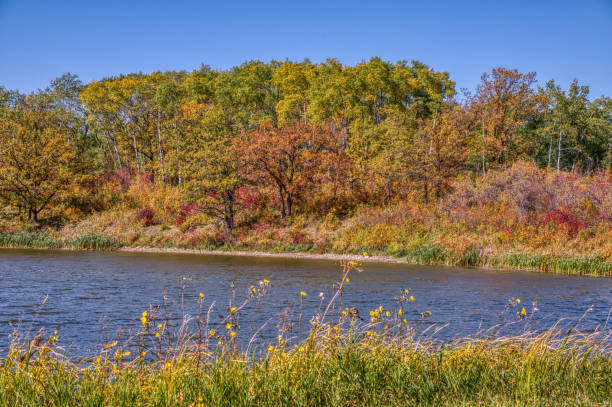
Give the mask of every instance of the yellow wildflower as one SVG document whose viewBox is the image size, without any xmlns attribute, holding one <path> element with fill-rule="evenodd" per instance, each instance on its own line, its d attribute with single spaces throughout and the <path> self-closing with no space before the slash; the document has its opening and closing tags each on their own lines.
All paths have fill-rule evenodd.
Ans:
<svg viewBox="0 0 612 407">
<path fill-rule="evenodd" d="M 231 313 L 232 311 L 232 313 L 236 311 L 237 308 L 236 307 L 232 307 L 230 310 Z"/>
<path fill-rule="evenodd" d="M 211 329 L 210 331 L 209 329 L 209 333 L 212 337 L 213 336 L 215 335 L 215 331 Z"/>
<path fill-rule="evenodd" d="M 521 311 L 521 315 L 524 316 L 526 315 L 526 311 L 524 307 L 523 307 Z"/>
<path fill-rule="evenodd" d="M 235 338 L 236 334 L 233 330 L 232 332 L 231 330 L 230 335 L 232 338 Z"/>
<path fill-rule="evenodd" d="M 368 257 L 368 253 L 364 251 L 362 254 L 364 257 Z"/>
<path fill-rule="evenodd" d="M 307 296 L 307 295 L 304 291 L 300 291 L 300 295 L 303 297 Z"/>
<path fill-rule="evenodd" d="M 401 308 L 398 312 L 398 314 L 400 317 L 403 313 Z"/>
<path fill-rule="evenodd" d="M 410 298 L 410 301 L 415 301 L 415 300 L 414 296 L 410 296 L 409 300 Z"/>
<path fill-rule="evenodd" d="M 200 291 L 199 296 L 200 298 L 204 298 L 204 294 L 201 292 Z"/>
<path fill-rule="evenodd" d="M 162 324 L 158 324 L 157 328 L 158 326 L 158 329 L 162 329 L 163 327 L 163 325 Z"/>
<path fill-rule="evenodd" d="M 262 281 L 266 284 L 269 284 L 271 282 L 269 280 L 265 279 Z"/>
<path fill-rule="evenodd" d="M 516 303 L 519 304 L 520 303 L 520 299 L 518 298 L 516 298 Z"/>
<path fill-rule="evenodd" d="M 390 313 L 388 310 L 386 313 L 387 318 L 388 317 L 390 317 Z"/>
<path fill-rule="evenodd" d="M 226 329 L 229 330 L 232 328 L 232 324 L 228 322 L 227 324 L 226 322 Z"/>
<path fill-rule="evenodd" d="M 160 338 L 160 333 L 158 332 L 156 332 L 155 335 L 156 338 Z"/>
</svg>

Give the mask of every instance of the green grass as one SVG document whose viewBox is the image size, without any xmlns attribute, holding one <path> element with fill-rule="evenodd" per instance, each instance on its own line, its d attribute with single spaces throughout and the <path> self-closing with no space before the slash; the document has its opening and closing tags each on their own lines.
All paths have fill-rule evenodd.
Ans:
<svg viewBox="0 0 612 407">
<path fill-rule="evenodd" d="M 553 256 L 538 254 L 529 254 L 524 253 L 520 254 L 511 254 L 503 257 L 499 263 L 500 266 L 504 266 L 509 268 L 524 269 L 571 274 L 578 274 L 606 276 L 612 276 L 612 261 L 607 261 L 598 256 Z"/>
<path fill-rule="evenodd" d="M 8 232 L 0 233 L 0 247 L 19 248 L 56 248 L 60 246 L 60 241 L 48 233 L 38 231 L 34 232 L 22 231 L 16 232 Z"/>
<path fill-rule="evenodd" d="M 562 348 L 548 349 L 553 340 L 540 337 L 530 339 L 508 338 L 503 340 L 466 342 L 442 348 L 403 346 L 382 339 L 349 335 L 317 339 L 284 353 L 273 352 L 254 357 L 229 351 L 217 350 L 200 363 L 194 355 L 184 355 L 168 362 L 135 360 L 122 362 L 109 358 L 88 364 L 74 365 L 46 355 L 27 365 L 14 359 L 7 360 L 0 369 L 0 388 L 4 389 L 0 406 L 50 405 L 57 406 L 81 405 L 104 406 L 319 406 L 478 405 L 482 402 L 486 405 L 609 405 L 612 385 L 612 362 L 609 356 L 597 354 L 597 346 L 572 337 Z"/>
<path fill-rule="evenodd" d="M 406 255 L 407 261 L 411 263 L 422 264 L 428 265 L 429 264 L 447 264 L 448 254 L 446 249 L 436 244 L 425 244 L 413 249 L 408 251 Z"/>
<path fill-rule="evenodd" d="M 110 236 L 102 234 L 83 234 L 85 235 L 80 235 L 73 238 L 65 239 L 64 242 L 64 246 L 76 249 L 103 250 L 110 250 L 116 248 L 120 246 L 119 242 L 114 238 Z"/>
<path fill-rule="evenodd" d="M 519 269 L 567 274 L 586 275 L 606 277 L 612 277 L 612 261 L 608 261 L 599 256 L 584 256 L 579 255 L 567 256 L 558 256 L 536 253 L 513 253 L 505 255 L 500 255 L 483 256 L 478 249 L 469 249 L 462 253 L 453 252 L 437 244 L 425 244 L 407 251 L 406 258 L 407 262 L 415 264 L 434 265 L 445 265 L 467 267 L 491 267 L 513 269 Z"/>
</svg>

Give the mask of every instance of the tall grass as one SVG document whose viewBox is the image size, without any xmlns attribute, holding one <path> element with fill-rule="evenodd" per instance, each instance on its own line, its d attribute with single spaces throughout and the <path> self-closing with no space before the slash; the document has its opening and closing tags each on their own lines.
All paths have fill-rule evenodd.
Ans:
<svg viewBox="0 0 612 407">
<path fill-rule="evenodd" d="M 460 266 L 465 267 L 492 267 L 514 269 L 520 269 L 536 271 L 608 277 L 612 276 L 612 261 L 608 261 L 600 256 L 582 256 L 578 255 L 568 256 L 559 256 L 536 253 L 513 253 L 505 255 L 483 255 L 479 250 L 471 248 L 461 252 L 451 251 L 434 243 L 428 243 L 407 251 L 406 258 L 407 262 L 415 264 Z"/>
<path fill-rule="evenodd" d="M 103 356 L 90 363 L 79 365 L 56 359 L 49 352 L 26 364 L 16 352 L 0 367 L 0 386 L 3 390 L 0 406 L 51 405 L 142 406 L 146 405 L 299 406 L 462 405 L 579 405 L 608 404 L 612 382 L 612 363 L 609 355 L 602 354 L 596 338 L 588 336 L 557 337 L 545 334 L 531 338 L 508 338 L 497 340 L 466 340 L 444 347 L 420 345 L 398 338 L 341 333 L 336 335 L 325 330 L 300 346 L 284 351 L 273 351 L 252 355 L 232 351 L 229 346 L 206 355 L 199 360 L 195 354 L 185 354 L 168 361 L 146 361 L 138 357 L 127 360 Z"/>
<path fill-rule="evenodd" d="M 57 239 L 47 232 L 35 231 L 36 232 L 21 231 L 17 232 L 10 232 L 0 233 L 0 247 L 13 248 L 68 248 L 79 249 L 102 250 L 108 250 L 116 248 L 120 245 L 116 239 L 108 235 L 93 233 L 85 234 L 70 238 L 62 239 Z"/>
<path fill-rule="evenodd" d="M 118 241 L 114 238 L 110 236 L 102 234 L 85 234 L 64 240 L 64 245 L 71 248 L 78 249 L 101 250 L 108 250 L 116 248 L 120 245 Z"/>
<path fill-rule="evenodd" d="M 6 232 L 0 233 L 0 247 L 19 248 L 56 248 L 60 246 L 60 241 L 47 232 L 35 231 L 36 232 L 22 231 L 18 231 L 14 232 Z"/>
<path fill-rule="evenodd" d="M 577 274 L 607 276 L 612 276 L 612 261 L 607 261 L 599 256 L 556 256 L 537 254 L 528 254 L 522 253 L 520 254 L 512 254 L 502 257 L 497 264 L 511 268 L 525 269 L 563 273 L 570 274 Z"/>
<path fill-rule="evenodd" d="M 444 344 L 418 336 L 402 316 L 411 302 L 407 291 L 398 298 L 398 308 L 393 310 L 373 309 L 367 321 L 341 303 L 346 281 L 356 264 L 346 264 L 334 295 L 310 320 L 310 327 L 303 340 L 294 340 L 288 323 L 279 323 L 278 339 L 258 346 L 254 340 L 257 333 L 249 333 L 248 341 L 240 342 L 238 338 L 249 330 L 241 326 L 239 316 L 250 302 L 257 303 L 267 292 L 269 281 L 251 287 L 249 296 L 241 303 L 232 302 L 215 326 L 211 322 L 212 306 L 205 307 L 203 294 L 199 301 L 201 314 L 191 319 L 183 317 L 175 328 L 160 310 L 150 309 L 142 314 L 139 331 L 124 343 L 110 342 L 98 354 L 78 361 L 63 358 L 56 333 L 48 337 L 40 333 L 31 341 L 14 341 L 7 357 L 0 361 L 0 406 L 30 405 L 149 406 L 265 406 L 494 405 L 609 405 L 612 380 L 611 338 L 609 329 L 591 332 L 565 331 L 556 326 L 544 332 L 505 337 L 486 335 L 464 338 Z"/>
</svg>

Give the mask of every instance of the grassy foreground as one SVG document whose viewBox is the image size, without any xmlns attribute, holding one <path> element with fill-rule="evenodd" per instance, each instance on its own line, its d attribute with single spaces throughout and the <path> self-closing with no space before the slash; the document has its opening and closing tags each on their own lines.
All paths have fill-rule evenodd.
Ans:
<svg viewBox="0 0 612 407">
<path fill-rule="evenodd" d="M 250 288 L 247 298 L 241 303 L 231 303 L 224 315 L 219 314 L 219 321 L 211 321 L 212 304 L 206 313 L 204 293 L 199 297 L 200 314 L 191 318 L 182 317 L 176 325 L 160 309 L 152 308 L 142 313 L 138 331 L 125 342 L 109 342 L 96 354 L 77 361 L 63 356 L 57 331 L 48 336 L 41 332 L 31 340 L 14 340 L 5 357 L 0 360 L 0 406 L 358 406 L 403 405 L 438 406 L 475 405 L 516 406 L 609 405 L 612 386 L 612 336 L 606 328 L 585 333 L 555 326 L 545 332 L 499 337 L 491 330 L 483 334 L 442 344 L 420 335 L 404 317 L 414 299 L 406 289 L 402 292 L 396 309 L 373 308 L 366 321 L 354 310 L 342 305 L 342 295 L 350 272 L 359 267 L 354 261 L 345 264 L 335 295 L 310 319 L 309 329 L 300 309 L 299 316 L 279 321 L 277 339 L 265 342 L 255 340 L 258 331 L 241 340 L 250 329 L 241 325 L 239 317 L 247 303 L 258 304 L 271 283 L 265 280 Z M 530 316 L 514 297 L 506 308 L 510 316 L 519 309 L 512 324 L 527 322 Z M 297 327 L 303 325 L 306 332 L 301 341 L 296 339 Z"/>
<path fill-rule="evenodd" d="M 236 406 L 264 405 L 268 406 L 319 405 L 353 406 L 364 405 L 525 405 L 609 405 L 612 385 L 612 360 L 609 354 L 601 354 L 602 348 L 595 338 L 574 336 L 554 337 L 548 334 L 532 338 L 508 338 L 501 340 L 466 341 L 441 348 L 421 346 L 412 343 L 409 338 L 340 334 L 325 329 L 323 334 L 312 334 L 313 339 L 287 351 L 272 350 L 258 357 L 232 351 L 230 346 L 200 355 L 184 354 L 167 362 L 102 358 L 88 364 L 76 365 L 55 359 L 48 353 L 33 361 L 21 360 L 16 353 L 0 368 L 0 387 L 4 396 L 0 399 L 1 406 L 79 405 L 96 406 L 190 406 L 213 405 Z"/>
</svg>

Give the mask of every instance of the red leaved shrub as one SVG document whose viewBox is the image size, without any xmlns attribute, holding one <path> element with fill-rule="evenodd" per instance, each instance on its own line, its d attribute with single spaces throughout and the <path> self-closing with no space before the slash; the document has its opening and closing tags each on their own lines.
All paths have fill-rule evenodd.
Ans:
<svg viewBox="0 0 612 407">
<path fill-rule="evenodd" d="M 149 207 L 145 207 L 137 212 L 136 216 L 140 223 L 144 226 L 149 226 L 153 224 L 153 221 L 155 216 L 155 212 L 153 208 Z"/>
<path fill-rule="evenodd" d="M 178 226 L 182 225 L 186 219 L 194 213 L 201 209 L 200 205 L 196 203 L 183 203 L 179 205 L 178 212 L 175 219 L 175 225 Z"/>
<path fill-rule="evenodd" d="M 570 235 L 573 236 L 577 235 L 582 229 L 586 228 L 586 222 L 579 219 L 569 207 L 563 207 L 565 208 L 554 209 L 547 212 L 542 215 L 541 224 L 546 225 L 552 222 L 557 226 L 565 225 Z"/>
</svg>

